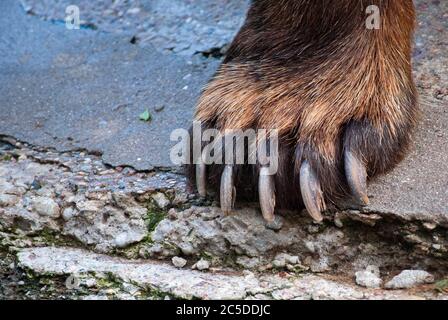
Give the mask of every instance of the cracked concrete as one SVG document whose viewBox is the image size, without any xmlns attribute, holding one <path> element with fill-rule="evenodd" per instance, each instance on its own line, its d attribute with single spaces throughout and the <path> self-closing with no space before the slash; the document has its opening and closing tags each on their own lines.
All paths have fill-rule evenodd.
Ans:
<svg viewBox="0 0 448 320">
<path fill-rule="evenodd" d="M 225 1 L 225 12 L 213 1 L 176 1 L 172 3 L 142 1 L 117 1 L 112 9 L 105 2 L 93 7 L 90 1 L 78 0 L 89 29 L 67 31 L 59 21 L 66 2 L 4 0 L 0 2 L 0 172 L 0 295 L 26 297 L 25 287 L 35 298 L 43 295 L 38 288 L 48 281 L 43 274 L 54 273 L 53 281 L 58 282 L 62 265 L 71 264 L 77 256 L 86 254 L 90 258 L 73 267 L 99 273 L 90 282 L 104 282 L 103 274 L 110 271 L 120 279 L 120 289 L 103 288 L 68 294 L 65 285 L 56 290 L 58 298 L 133 298 L 125 269 L 130 266 L 141 265 L 131 279 L 149 288 L 139 298 L 162 298 L 168 296 L 212 298 L 213 287 L 227 281 L 242 283 L 234 290 L 225 284 L 221 297 L 256 299 L 395 299 L 446 299 L 443 279 L 447 276 L 448 198 L 448 108 L 448 56 L 445 49 L 448 45 L 448 3 L 436 1 L 416 0 L 419 18 L 414 58 L 415 75 L 421 97 L 423 116 L 412 153 L 396 170 L 372 183 L 368 191 L 373 203 L 363 212 L 352 211 L 329 213 L 324 224 L 315 226 L 303 213 L 282 213 L 286 227 L 277 232 L 266 229 L 256 207 L 244 206 L 233 217 L 223 217 L 215 203 L 204 202 L 187 193 L 185 179 L 169 161 L 171 130 L 189 127 L 195 100 L 220 62 L 206 52 L 221 54 L 214 48 L 223 48 L 237 29 L 247 7 L 247 1 Z M 380 269 L 380 281 L 385 284 L 405 269 L 431 272 L 437 283 L 403 291 L 367 290 L 355 286 L 355 273 L 373 267 Z M 183 282 L 170 287 L 171 275 L 205 280 L 205 286 L 183 288 Z M 187 270 L 176 270 L 167 264 L 177 256 L 187 260 Z M 188 269 L 202 259 L 209 264 L 210 272 L 200 273 Z M 139 120 L 139 115 L 148 108 L 154 119 L 148 124 Z M 162 270 L 169 272 L 164 279 L 155 279 L 152 274 Z M 40 283 L 30 282 L 27 271 L 34 271 Z M 48 262 L 43 255 L 50 253 L 58 258 Z M 166 22 L 157 26 L 150 21 L 157 18 Z M 241 274 L 240 268 L 253 270 L 254 274 Z M 18 281 L 26 284 L 21 291 Z"/>
<path fill-rule="evenodd" d="M 146 265 L 138 273 L 142 284 L 155 285 L 156 290 L 168 296 L 196 298 L 295 298 L 350 299 L 408 297 L 409 292 L 392 293 L 376 292 L 373 296 L 355 287 L 354 274 L 375 265 L 382 279 L 390 279 L 405 269 L 428 271 L 440 282 L 445 278 L 448 267 L 447 253 L 448 229 L 442 225 L 420 221 L 407 222 L 394 215 L 368 214 L 352 211 L 327 215 L 324 224 L 314 224 L 307 215 L 288 212 L 282 213 L 283 229 L 276 231 L 267 229 L 259 209 L 247 207 L 239 209 L 233 216 L 225 217 L 220 209 L 203 202 L 185 192 L 185 178 L 175 173 L 152 173 L 138 172 L 130 168 L 111 168 L 103 164 L 98 156 L 81 152 L 58 152 L 36 148 L 4 137 L 0 149 L 0 252 L 19 252 L 19 262 L 24 260 L 23 252 L 42 255 L 36 247 L 54 246 L 61 247 L 47 260 L 26 258 L 27 263 L 20 263 L 39 277 L 50 272 L 60 276 L 58 264 L 71 262 L 70 267 L 81 268 L 86 263 L 87 272 L 111 272 L 123 281 L 129 281 L 122 272 L 135 263 Z M 198 262 L 205 262 L 212 275 L 203 276 L 212 279 L 215 271 L 239 274 L 241 269 L 253 272 L 276 290 L 258 292 L 259 284 L 250 282 L 246 289 L 235 292 L 224 286 L 220 296 L 211 295 L 212 286 L 220 283 L 213 280 L 209 287 L 194 288 L 169 280 L 180 276 L 165 265 L 171 261 L 183 261 L 179 268 L 198 269 Z M 418 287 L 412 294 L 425 298 L 438 298 L 434 286 Z M 71 260 L 74 256 L 87 254 L 75 248 L 88 249 L 97 264 L 92 266 L 91 260 L 79 259 Z M 278 275 L 286 275 L 292 279 L 281 291 L 275 284 Z M 169 272 L 161 284 L 149 275 L 143 276 L 147 272 Z M 312 276 L 313 272 L 333 277 L 332 281 Z M 116 258 L 143 259 L 139 263 Z M 185 271 L 185 275 L 195 278 L 198 274 Z M 92 253 L 107 253 L 108 257 Z M 247 294 L 247 290 L 258 293 L 251 295 Z M 131 276 L 133 282 L 138 275 Z M 132 297 L 119 295 L 123 299 Z M 113 267 L 119 261 L 120 267 Z M 303 280 L 295 283 L 297 277 Z"/>
<path fill-rule="evenodd" d="M 127 36 L 142 47 L 153 46 L 158 50 L 164 52 L 171 52 L 187 56 L 197 53 L 202 53 L 206 54 L 224 47 L 229 44 L 238 28 L 244 21 L 245 13 L 248 7 L 249 0 L 190 1 L 186 0 L 162 1 L 94 1 L 76 1 L 66 0 L 55 2 L 51 0 L 21 0 L 23 7 L 29 14 L 36 15 L 50 21 L 62 24 L 66 16 L 65 9 L 70 5 L 76 4 L 79 8 L 82 22 L 85 27 L 98 29 L 103 32 L 115 33 Z"/>
<path fill-rule="evenodd" d="M 146 222 L 151 201 L 148 195 L 162 191 L 179 205 L 187 200 L 187 195 L 181 190 L 185 190 L 185 178 L 172 173 L 147 174 L 137 172 L 133 169 L 107 168 L 97 156 L 78 152 L 70 153 L 41 152 L 36 150 L 22 148 L 12 152 L 0 152 L 6 160 L 1 162 L 0 171 L 0 228 L 5 229 L 14 229 L 26 234 L 34 234 L 47 230 L 71 236 L 85 245 L 94 247 L 97 251 L 106 252 L 140 242 L 148 236 L 148 230 Z M 171 206 L 171 201 L 166 197 L 167 204 Z"/>
<path fill-rule="evenodd" d="M 116 166 L 127 165 L 140 170 L 147 170 L 156 167 L 172 167 L 169 156 L 171 131 L 175 129 L 188 127 L 192 116 L 193 107 L 201 89 L 217 67 L 218 61 L 214 59 L 208 60 L 199 56 L 182 56 L 159 53 L 152 44 L 144 49 L 131 45 L 126 37 L 87 30 L 67 30 L 64 26 L 56 25 L 25 14 L 16 0 L 7 0 L 0 3 L 0 53 L 2 57 L 0 64 L 0 134 L 7 134 L 36 145 L 53 147 L 60 151 L 79 149 L 88 149 L 102 154 L 104 161 Z M 150 124 L 140 121 L 139 114 L 148 109 L 154 117 Z M 22 32 L 25 26 L 28 32 Z M 157 113 L 161 105 L 163 110 Z"/>
</svg>

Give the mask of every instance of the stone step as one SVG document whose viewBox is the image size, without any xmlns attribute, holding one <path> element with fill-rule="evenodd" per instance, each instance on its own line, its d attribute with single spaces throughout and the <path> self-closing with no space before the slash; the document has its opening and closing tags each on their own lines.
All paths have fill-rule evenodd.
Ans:
<svg viewBox="0 0 448 320">
<path fill-rule="evenodd" d="M 186 194 L 185 179 L 180 175 L 168 172 L 152 173 L 138 172 L 132 169 L 107 168 L 98 156 L 77 152 L 62 153 L 36 149 L 9 139 L 9 143 L 0 149 L 0 191 L 0 247 L 21 247 L 59 245 L 88 248 L 95 252 L 134 258 L 169 260 L 180 255 L 193 263 L 206 256 L 214 266 L 238 267 L 248 270 L 304 270 L 340 274 L 350 277 L 372 265 L 380 269 L 384 275 L 391 276 L 405 269 L 414 268 L 428 270 L 443 278 L 448 274 L 448 231 L 444 221 L 421 219 L 380 212 L 343 211 L 326 214 L 324 223 L 315 225 L 305 212 L 279 212 L 284 226 L 279 230 L 271 230 L 266 226 L 258 207 L 247 204 L 227 217 L 212 203 L 202 203 L 193 196 Z M 295 263 L 279 262 L 285 254 L 294 257 Z"/>
<path fill-rule="evenodd" d="M 156 291 L 160 294 L 175 298 L 192 299 L 297 299 L 404 299 L 436 299 L 448 298 L 446 295 L 438 295 L 433 291 L 424 291 L 414 290 L 410 292 L 399 290 L 394 291 L 363 289 L 319 276 L 307 274 L 289 277 L 273 274 L 258 274 L 228 270 L 211 272 L 203 272 L 187 269 L 179 269 L 174 266 L 154 261 L 128 260 L 94 253 L 80 249 L 49 247 L 31 248 L 22 250 L 17 254 L 19 266 L 33 272 L 37 275 L 69 276 L 80 277 L 84 274 L 94 275 L 107 273 L 124 283 L 131 283 L 138 287 Z"/>
</svg>

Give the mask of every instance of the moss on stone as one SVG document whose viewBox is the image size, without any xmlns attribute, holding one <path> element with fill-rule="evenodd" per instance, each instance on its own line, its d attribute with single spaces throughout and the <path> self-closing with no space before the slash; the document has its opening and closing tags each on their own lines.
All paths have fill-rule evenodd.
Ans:
<svg viewBox="0 0 448 320">
<path fill-rule="evenodd" d="M 177 297 L 172 294 L 164 292 L 161 290 L 157 288 L 151 287 L 147 287 L 149 288 L 144 288 L 142 291 L 142 296 L 140 296 L 144 299 L 153 300 L 165 300 L 168 298 L 171 300 L 177 300 L 181 299 Z"/>
<path fill-rule="evenodd" d="M 0 159 L 0 160 L 5 161 L 11 161 L 13 157 L 13 156 L 9 154 L 7 154 L 3 155 Z"/>
<path fill-rule="evenodd" d="M 59 232 L 47 229 L 45 229 L 40 232 L 34 237 L 32 237 L 33 240 L 37 240 L 38 241 L 42 239 L 42 240 L 45 244 L 57 246 L 83 247 L 85 247 L 86 246 L 74 238 L 67 236 L 65 236 L 60 233 Z"/>
<path fill-rule="evenodd" d="M 213 256 L 213 255 L 206 251 L 202 251 L 200 254 L 200 258 L 211 262 L 215 260 L 217 259 Z"/>
<path fill-rule="evenodd" d="M 145 218 L 145 220 L 147 224 L 149 232 L 153 232 L 161 221 L 165 219 L 167 216 L 167 211 L 163 210 L 159 208 L 151 201 L 149 201 L 146 207 L 147 207 L 147 215 Z"/>
<path fill-rule="evenodd" d="M 111 273 L 106 273 L 105 272 L 104 277 L 101 277 L 95 276 L 96 282 L 96 286 L 100 289 L 121 289 L 122 285 L 122 281 L 116 277 L 116 276 Z"/>
<path fill-rule="evenodd" d="M 151 246 L 153 243 L 152 239 L 150 235 L 149 235 L 144 238 L 144 239 L 137 243 L 129 246 L 129 247 L 122 249 L 118 249 L 118 248 L 113 251 L 113 254 L 130 259 L 135 259 L 142 258 L 141 254 L 140 256 L 140 251 L 145 248 Z"/>
<path fill-rule="evenodd" d="M 448 279 L 443 279 L 445 280 L 438 281 L 435 285 L 436 292 L 437 291 L 441 293 L 448 293 Z"/>
</svg>

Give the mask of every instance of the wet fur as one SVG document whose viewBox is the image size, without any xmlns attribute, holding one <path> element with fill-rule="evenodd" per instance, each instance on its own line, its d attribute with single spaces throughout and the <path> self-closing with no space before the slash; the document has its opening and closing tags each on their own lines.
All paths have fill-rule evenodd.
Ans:
<svg viewBox="0 0 448 320">
<path fill-rule="evenodd" d="M 403 159 L 409 147 L 412 132 L 417 123 L 418 115 L 417 96 L 411 72 L 411 46 L 415 20 L 414 6 L 411 0 L 253 0 L 246 22 L 233 42 L 223 63 L 199 100 L 195 118 L 209 128 L 226 129 L 273 128 L 281 131 L 280 169 L 276 176 L 277 204 L 283 208 L 302 208 L 298 171 L 303 161 L 308 160 L 317 173 L 327 202 L 336 203 L 349 197 L 346 179 L 344 174 L 343 149 L 350 149 L 366 164 L 369 179 L 390 170 Z M 240 197 L 256 197 L 257 168 L 246 166 L 238 169 L 236 188 Z M 364 24 L 367 18 L 365 11 L 368 5 L 377 5 L 381 11 L 381 29 L 369 31 Z M 221 171 L 220 166 L 208 167 L 210 188 L 218 190 Z M 189 166 L 190 183 L 194 184 L 194 167 Z"/>
</svg>

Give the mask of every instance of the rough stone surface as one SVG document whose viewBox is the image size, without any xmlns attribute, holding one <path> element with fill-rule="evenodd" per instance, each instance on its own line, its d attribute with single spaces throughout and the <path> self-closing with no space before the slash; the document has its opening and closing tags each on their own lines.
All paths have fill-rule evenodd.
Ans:
<svg viewBox="0 0 448 320">
<path fill-rule="evenodd" d="M 445 237 L 447 232 L 436 232 L 438 245 L 443 242 L 438 251 L 425 235 L 429 231 L 422 225 L 401 225 L 402 221 L 389 220 L 389 215 L 374 217 L 357 213 L 347 213 L 337 217 L 349 225 L 341 229 L 333 224 L 316 225 L 305 214 L 283 213 L 284 227 L 277 232 L 266 228 L 260 212 L 254 208 L 238 209 L 233 216 L 224 217 L 220 209 L 212 207 L 192 207 L 185 210 L 172 210 L 169 216 L 158 224 L 151 236 L 153 243 L 148 246 L 147 251 L 152 257 L 163 258 L 176 256 L 181 252 L 189 256 L 199 256 L 207 254 L 226 263 L 234 263 L 245 268 L 254 269 L 267 266 L 272 263 L 275 268 L 293 267 L 310 269 L 314 272 L 327 272 L 336 269 L 344 273 L 364 269 L 373 264 L 386 268 L 413 265 L 417 266 L 429 261 L 424 258 L 431 252 L 440 257 L 432 261 L 443 274 L 446 270 Z M 401 237 L 404 242 L 411 245 L 414 249 L 409 249 L 397 242 L 388 240 L 391 234 Z"/>
<path fill-rule="evenodd" d="M 106 199 L 102 201 L 94 200 L 82 201 L 74 201 L 76 213 L 64 224 L 64 233 L 73 236 L 84 244 L 90 245 L 94 245 L 97 250 L 104 252 L 109 252 L 113 247 L 122 248 L 126 247 L 131 244 L 139 242 L 147 236 L 148 232 L 144 219 L 147 213 L 146 209 L 140 205 L 127 199 L 126 195 L 113 194 L 110 199 Z M 120 198 L 126 198 L 124 203 Z"/>
<path fill-rule="evenodd" d="M 236 259 L 236 264 L 241 267 L 248 270 L 254 269 L 261 266 L 261 259 L 259 258 L 252 258 L 242 255 L 244 256 L 238 256 Z"/>
<path fill-rule="evenodd" d="M 391 289 L 408 289 L 424 284 L 429 284 L 434 283 L 434 276 L 426 271 L 418 270 L 405 270 L 395 277 L 385 285 L 386 288 Z"/>
<path fill-rule="evenodd" d="M 132 282 L 150 288 L 161 291 L 168 295 L 172 295 L 176 297 L 190 299 L 194 298 L 209 299 L 244 299 L 251 290 L 259 290 L 257 281 L 252 278 L 248 278 L 239 275 L 231 276 L 216 274 L 205 274 L 200 272 L 188 270 L 180 270 L 171 266 L 157 263 L 123 260 L 94 254 L 87 251 L 72 249 L 41 248 L 21 251 L 18 255 L 21 266 L 31 269 L 37 273 L 50 273 L 62 275 L 92 272 L 112 273 L 117 277 L 128 282 Z"/>
<path fill-rule="evenodd" d="M 437 269 L 440 279 L 446 274 L 446 230 L 436 223 L 421 222 L 405 223 L 388 215 L 368 215 L 358 212 L 342 212 L 333 217 L 342 223 L 343 227 L 334 224 L 332 215 L 327 215 L 324 224 L 314 224 L 306 214 L 282 213 L 283 229 L 276 231 L 266 228 L 261 214 L 257 208 L 240 209 L 231 216 L 225 218 L 219 208 L 190 206 L 199 200 L 185 194 L 185 179 L 173 173 L 143 173 L 127 168 L 110 168 L 104 165 L 98 157 L 81 152 L 69 152 L 63 153 L 42 151 L 9 139 L 0 144 L 0 158 L 9 160 L 0 161 L 1 187 L 3 194 L 18 196 L 18 202 L 5 203 L 0 206 L 0 248 L 25 248 L 54 244 L 76 246 L 88 246 L 96 251 L 133 258 L 137 257 L 165 259 L 181 256 L 199 270 L 207 271 L 205 264 L 210 261 L 209 270 L 221 267 L 242 268 L 264 273 L 286 272 L 294 276 L 307 272 L 343 275 L 352 282 L 356 270 L 361 270 L 375 264 L 385 269 L 400 271 L 408 267 Z M 331 285 L 326 282 L 317 282 L 317 288 L 324 286 L 325 297 L 345 296 L 345 289 L 360 295 L 358 290 L 344 284 L 347 280 L 337 281 Z M 59 205 L 61 216 L 38 214 L 32 199 L 51 199 Z M 184 199 L 175 203 L 180 207 L 168 207 L 161 211 L 154 199 L 155 194 L 164 194 L 167 199 Z M 276 287 L 271 295 L 299 298 L 295 291 Z M 120 291 L 104 292 L 105 296 L 126 299 L 130 298 Z M 321 294 L 309 288 L 301 298 L 317 298 Z M 326 291 L 334 287 L 342 289 L 334 296 Z M 207 260 L 197 264 L 206 255 Z M 396 241 L 397 237 L 405 244 Z"/>
<path fill-rule="evenodd" d="M 169 191 L 173 194 L 180 194 L 185 187 L 183 178 L 173 174 L 152 174 L 138 173 L 133 170 L 111 169 L 106 167 L 97 156 L 80 153 L 60 153 L 44 152 L 23 147 L 9 152 L 0 149 L 0 158 L 4 155 L 11 160 L 0 162 L 0 200 L 0 225 L 5 228 L 31 234 L 48 230 L 70 236 L 82 243 L 102 252 L 110 252 L 117 248 L 121 249 L 145 239 L 149 234 L 147 223 L 149 196 L 154 193 L 167 199 L 160 191 Z"/>
<path fill-rule="evenodd" d="M 173 296 L 177 298 L 224 299 L 256 299 L 262 297 L 270 299 L 289 300 L 295 299 L 302 300 L 318 300 L 323 299 L 344 300 L 367 299 L 441 299 L 445 296 L 431 292 L 421 292 L 410 295 L 405 291 L 396 291 L 368 290 L 326 279 L 318 276 L 305 274 L 300 276 L 259 275 L 251 273 L 227 272 L 219 272 L 209 273 L 177 268 L 164 264 L 148 261 L 136 261 L 113 258 L 77 249 L 48 247 L 26 249 L 19 252 L 18 257 L 19 265 L 38 274 L 66 275 L 75 274 L 80 277 L 84 274 L 111 274 L 121 282 L 138 284 L 138 286 L 159 292 L 159 296 Z M 129 298 L 129 294 L 121 297 Z M 98 299 L 95 295 L 92 299 Z"/>
</svg>

